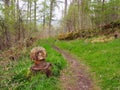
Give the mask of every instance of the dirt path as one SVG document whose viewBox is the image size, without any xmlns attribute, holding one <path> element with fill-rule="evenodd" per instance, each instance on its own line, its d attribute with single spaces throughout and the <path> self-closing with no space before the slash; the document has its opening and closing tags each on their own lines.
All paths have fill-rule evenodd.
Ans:
<svg viewBox="0 0 120 90">
<path fill-rule="evenodd" d="M 60 82 L 61 80 L 61 86 L 62 90 L 97 90 L 99 89 L 95 89 L 94 86 L 94 85 L 90 77 L 90 73 L 89 75 L 88 70 L 86 66 L 82 64 L 80 64 L 80 62 L 74 57 L 65 51 L 60 49 L 61 48 L 59 48 L 55 46 L 53 46 L 54 49 L 61 53 L 68 62 L 68 66 L 67 69 L 63 70 L 61 73 Z"/>
</svg>

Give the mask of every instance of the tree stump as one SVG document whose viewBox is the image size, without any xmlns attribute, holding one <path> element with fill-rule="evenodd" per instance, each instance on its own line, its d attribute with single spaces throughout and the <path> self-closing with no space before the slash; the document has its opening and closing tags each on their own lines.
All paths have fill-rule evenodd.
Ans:
<svg viewBox="0 0 120 90">
<path fill-rule="evenodd" d="M 45 60 L 47 55 L 46 50 L 42 47 L 36 47 L 31 50 L 30 58 L 34 61 L 34 65 L 30 68 L 30 71 L 34 74 L 38 72 L 45 73 L 47 77 L 51 76 L 51 67 L 52 67 L 51 63 L 46 62 L 46 60 Z"/>
<path fill-rule="evenodd" d="M 119 38 L 119 36 L 120 36 L 118 31 L 115 31 L 114 36 L 115 39 Z"/>
</svg>

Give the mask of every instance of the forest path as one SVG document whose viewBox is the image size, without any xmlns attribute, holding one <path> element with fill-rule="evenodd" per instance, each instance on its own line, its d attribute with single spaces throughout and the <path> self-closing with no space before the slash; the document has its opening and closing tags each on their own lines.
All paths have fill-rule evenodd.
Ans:
<svg viewBox="0 0 120 90">
<path fill-rule="evenodd" d="M 53 46 L 54 49 L 63 55 L 63 57 L 67 60 L 68 64 L 67 68 L 62 71 L 61 74 L 60 80 L 61 84 L 61 86 L 62 90 L 99 90 L 98 88 L 96 89 L 94 84 L 91 78 L 89 73 L 87 72 L 89 71 L 87 67 L 79 62 L 77 59 L 67 52 L 55 46 Z"/>
</svg>

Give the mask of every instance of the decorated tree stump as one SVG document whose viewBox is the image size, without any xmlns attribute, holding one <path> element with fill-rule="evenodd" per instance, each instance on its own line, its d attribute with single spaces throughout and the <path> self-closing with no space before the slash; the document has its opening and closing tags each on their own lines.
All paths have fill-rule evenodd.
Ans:
<svg viewBox="0 0 120 90">
<path fill-rule="evenodd" d="M 48 78 L 51 74 L 51 69 L 52 65 L 49 63 L 45 61 L 47 60 L 45 60 L 47 55 L 46 50 L 42 47 L 36 47 L 31 50 L 30 58 L 34 61 L 34 65 L 30 68 L 30 71 L 34 74 L 36 74 L 38 72 L 45 73 Z"/>
</svg>

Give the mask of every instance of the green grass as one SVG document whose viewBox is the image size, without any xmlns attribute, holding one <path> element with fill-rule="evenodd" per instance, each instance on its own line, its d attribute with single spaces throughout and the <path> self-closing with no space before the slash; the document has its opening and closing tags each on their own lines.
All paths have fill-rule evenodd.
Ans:
<svg viewBox="0 0 120 90">
<path fill-rule="evenodd" d="M 97 86 L 98 84 L 102 90 L 120 90 L 120 39 L 116 39 L 118 40 L 109 41 L 111 42 L 101 43 L 97 43 L 93 44 L 89 42 L 85 42 L 84 40 L 80 40 L 66 41 L 57 41 L 56 44 L 57 45 L 61 48 L 62 48 L 69 51 L 71 53 L 75 55 L 83 62 L 88 66 L 89 66 L 90 70 L 92 74 L 92 77 L 96 77 L 95 78 L 97 82 Z"/>
<path fill-rule="evenodd" d="M 60 75 L 60 71 L 64 68 L 65 68 L 67 63 L 64 59 L 61 54 L 55 51 L 49 44 L 50 43 L 46 43 L 46 40 L 40 40 L 33 46 L 31 47 L 38 46 L 42 46 L 46 49 L 47 53 L 47 57 L 46 59 L 48 63 L 49 61 L 52 65 L 52 73 L 53 75 L 49 78 L 46 77 L 46 75 L 38 73 L 37 75 L 29 77 L 30 73 L 29 75 L 29 71 L 30 67 L 34 64 L 33 63 L 30 59 L 30 54 L 29 56 L 31 48 L 27 49 L 25 54 L 23 54 L 23 56 L 18 59 L 20 60 L 12 61 L 11 61 L 7 67 L 8 68 L 10 69 L 6 71 L 4 71 L 2 70 L 4 76 L 6 72 L 6 75 L 4 79 L 3 77 L 1 81 L 0 82 L 1 86 L 0 84 L 0 90 L 60 90 L 59 83 L 58 79 Z M 54 42 L 51 40 L 49 40 L 49 42 Z"/>
</svg>

